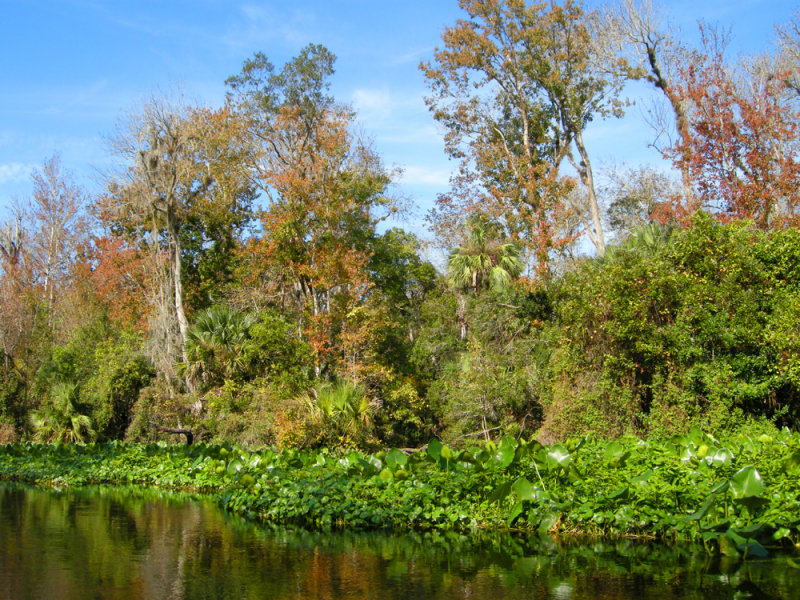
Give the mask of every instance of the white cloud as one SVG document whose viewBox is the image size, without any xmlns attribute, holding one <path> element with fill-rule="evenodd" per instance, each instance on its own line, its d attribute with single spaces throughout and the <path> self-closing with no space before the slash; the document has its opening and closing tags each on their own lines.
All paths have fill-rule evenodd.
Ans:
<svg viewBox="0 0 800 600">
<path fill-rule="evenodd" d="M 36 167 L 30 163 L 12 162 L 10 163 L 0 164 L 0 184 L 15 183 L 20 183 L 29 179 L 31 171 Z"/>
<path fill-rule="evenodd" d="M 451 171 L 444 169 L 438 169 L 415 165 L 403 167 L 403 173 L 398 182 L 407 185 L 431 185 L 447 187 L 451 176 Z"/>
<path fill-rule="evenodd" d="M 390 93 L 386 90 L 357 89 L 353 93 L 353 106 L 361 120 L 370 121 L 385 118 L 391 114 L 393 107 L 393 101 Z"/>
<path fill-rule="evenodd" d="M 235 29 L 229 29 L 228 33 L 222 37 L 222 41 L 230 47 L 235 48 L 251 48 L 266 44 L 274 45 L 276 41 L 293 46 L 304 45 L 310 41 L 319 39 L 318 19 L 313 11 L 295 8 L 291 10 L 280 11 L 270 6 L 251 4 L 245 4 L 238 7 L 243 21 L 237 21 Z M 269 56 L 276 52 L 274 48 Z"/>
</svg>

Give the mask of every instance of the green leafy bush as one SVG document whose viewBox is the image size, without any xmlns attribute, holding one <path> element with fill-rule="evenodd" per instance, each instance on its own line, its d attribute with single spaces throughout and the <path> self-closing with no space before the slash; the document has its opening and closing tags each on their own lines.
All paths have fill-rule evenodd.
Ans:
<svg viewBox="0 0 800 600">
<path fill-rule="evenodd" d="M 77 384 L 63 383 L 55 383 L 47 396 L 40 409 L 30 412 L 30 423 L 34 433 L 34 440 L 46 442 L 74 442 L 82 443 L 96 439 L 96 434 L 90 417 L 84 413 L 85 407 L 79 404 Z"/>
<path fill-rule="evenodd" d="M 96 371 L 83 387 L 83 394 L 86 401 L 92 405 L 92 416 L 101 439 L 123 439 L 133 417 L 132 412 L 141 390 L 151 382 L 155 375 L 153 367 L 140 352 L 141 340 L 136 336 L 123 334 L 115 339 L 106 341 L 98 345 L 95 352 Z"/>
<path fill-rule="evenodd" d="M 793 230 L 765 232 L 749 228 L 747 222 L 720 224 L 700 213 L 689 228 L 673 233 L 669 242 L 652 246 L 645 252 L 625 246 L 612 253 L 612 259 L 590 261 L 563 276 L 551 289 L 561 335 L 553 360 L 554 384 L 545 411 L 547 434 L 557 437 L 587 430 L 613 436 L 628 432 L 668 434 L 696 425 L 712 431 L 733 430 L 746 418 L 765 418 L 780 425 L 796 426 L 800 413 L 796 352 L 798 340 L 795 318 L 800 304 L 800 232 Z"/>
</svg>

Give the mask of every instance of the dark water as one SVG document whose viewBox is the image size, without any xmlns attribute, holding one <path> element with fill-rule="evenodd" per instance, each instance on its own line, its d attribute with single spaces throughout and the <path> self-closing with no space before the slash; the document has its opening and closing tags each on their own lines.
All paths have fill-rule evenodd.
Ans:
<svg viewBox="0 0 800 600">
<path fill-rule="evenodd" d="M 628 543 L 566 544 L 538 538 L 515 538 L 505 535 L 448 535 L 319 534 L 258 526 L 226 516 L 211 503 L 183 496 L 138 489 L 99 488 L 62 492 L 46 491 L 0 483 L 0 599 L 229 599 L 238 598 L 299 599 L 532 599 L 681 599 L 800 598 L 800 569 L 793 558 L 784 555 L 755 563 L 709 557 L 700 548 L 677 548 Z"/>
</svg>

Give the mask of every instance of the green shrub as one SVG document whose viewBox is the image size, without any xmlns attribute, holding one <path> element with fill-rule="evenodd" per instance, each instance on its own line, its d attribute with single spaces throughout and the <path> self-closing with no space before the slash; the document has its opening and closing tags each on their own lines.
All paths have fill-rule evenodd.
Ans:
<svg viewBox="0 0 800 600">
<path fill-rule="evenodd" d="M 40 409 L 30 412 L 30 423 L 34 433 L 34 439 L 41 442 L 61 442 L 84 443 L 92 441 L 97 437 L 90 417 L 84 413 L 85 407 L 80 405 L 78 388 L 77 384 L 57 383 L 51 388 Z"/>
<path fill-rule="evenodd" d="M 556 281 L 551 290 L 560 332 L 553 361 L 553 397 L 545 404 L 545 420 L 559 436 L 592 429 L 611 436 L 627 432 L 666 434 L 696 425 L 711 431 L 734 430 L 745 418 L 765 419 L 780 425 L 796 426 L 800 418 L 800 385 L 797 356 L 800 343 L 796 325 L 800 307 L 800 234 L 795 230 L 764 232 L 750 228 L 746 222 L 721 224 L 700 213 L 689 228 L 672 234 L 668 243 L 652 245 L 642 252 L 635 244 L 616 249 L 607 259 L 588 261 Z"/>
<path fill-rule="evenodd" d="M 92 405 L 92 416 L 101 439 L 123 439 L 132 418 L 132 411 L 141 390 L 149 384 L 156 374 L 153 367 L 141 353 L 141 341 L 138 336 L 122 334 L 118 337 L 99 344 L 95 351 L 96 371 L 83 388 L 84 399 Z"/>
</svg>

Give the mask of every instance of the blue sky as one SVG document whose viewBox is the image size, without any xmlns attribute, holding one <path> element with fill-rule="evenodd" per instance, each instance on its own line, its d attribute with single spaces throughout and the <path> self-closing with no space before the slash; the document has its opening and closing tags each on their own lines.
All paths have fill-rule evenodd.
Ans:
<svg viewBox="0 0 800 600">
<path fill-rule="evenodd" d="M 337 100 L 354 105 L 363 129 L 387 164 L 405 169 L 397 189 L 418 208 L 406 226 L 416 229 L 437 194 L 446 190 L 451 165 L 443 153 L 440 133 L 423 102 L 426 86 L 417 64 L 430 58 L 444 28 L 461 16 L 456 0 L 243 1 L 207 0 L 0 0 L 0 220 L 14 199 L 22 201 L 31 192 L 30 171 L 56 152 L 77 183 L 91 191 L 99 186 L 97 174 L 109 165 L 104 139 L 113 133 L 117 120 L 153 94 L 181 89 L 191 104 L 221 105 L 225 89 L 223 80 L 239 71 L 243 61 L 257 51 L 263 52 L 279 67 L 308 43 L 321 43 L 338 56 L 332 89 Z M 734 54 L 770 50 L 774 37 L 774 25 L 789 18 L 797 3 L 784 0 L 676 0 L 662 4 L 664 12 L 682 29 L 687 38 L 695 35 L 698 18 L 732 29 Z M 652 135 L 641 115 L 642 109 L 634 106 L 623 121 L 593 123 L 586 140 L 597 164 L 657 162 L 659 157 L 646 146 Z"/>
</svg>

